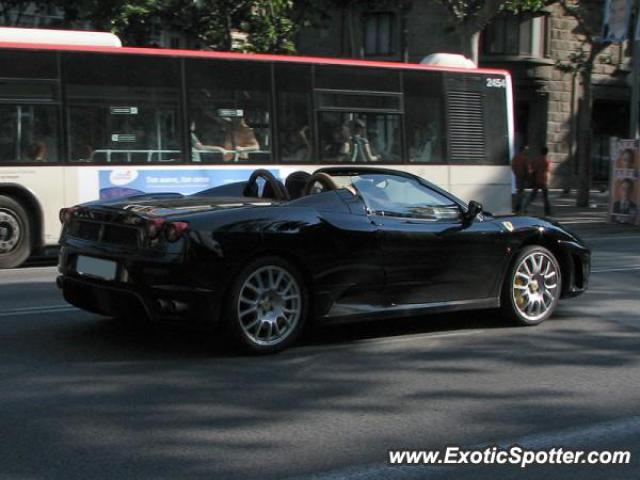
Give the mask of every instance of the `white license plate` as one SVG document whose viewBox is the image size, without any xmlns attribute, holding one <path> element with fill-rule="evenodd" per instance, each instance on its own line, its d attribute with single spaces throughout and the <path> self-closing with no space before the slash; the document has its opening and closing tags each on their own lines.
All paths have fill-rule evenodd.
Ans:
<svg viewBox="0 0 640 480">
<path fill-rule="evenodd" d="M 113 261 L 79 255 L 78 256 L 76 262 L 76 269 L 77 273 L 106 280 L 114 280 L 116 276 L 117 264 Z"/>
</svg>

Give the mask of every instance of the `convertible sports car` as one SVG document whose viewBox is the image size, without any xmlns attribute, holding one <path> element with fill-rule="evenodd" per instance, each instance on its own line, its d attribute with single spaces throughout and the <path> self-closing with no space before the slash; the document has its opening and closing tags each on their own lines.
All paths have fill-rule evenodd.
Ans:
<svg viewBox="0 0 640 480">
<path fill-rule="evenodd" d="M 308 323 L 396 317 L 436 311 L 489 308 L 499 309 L 506 318 L 524 325 L 536 325 L 551 316 L 561 298 L 578 295 L 586 290 L 590 271 L 590 251 L 579 238 L 549 220 L 520 216 L 494 217 L 473 201 L 467 204 L 417 176 L 394 170 L 358 167 L 323 168 L 315 173 L 295 172 L 283 184 L 266 170 L 256 170 L 247 182 L 226 185 L 186 197 L 179 194 L 140 195 L 117 200 L 95 202 L 61 210 L 62 232 L 58 284 L 68 302 L 89 311 L 112 316 L 199 323 L 204 326 L 221 326 L 249 351 L 260 353 L 276 352 L 292 344 Z"/>
</svg>

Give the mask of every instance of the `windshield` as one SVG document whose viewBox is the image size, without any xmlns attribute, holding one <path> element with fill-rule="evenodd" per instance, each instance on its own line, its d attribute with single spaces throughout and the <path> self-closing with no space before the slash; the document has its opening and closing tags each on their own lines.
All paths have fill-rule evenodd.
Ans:
<svg viewBox="0 0 640 480">
<path fill-rule="evenodd" d="M 389 216 L 435 220 L 454 219 L 459 217 L 461 210 L 458 204 L 450 198 L 414 179 L 403 176 L 384 173 L 366 173 L 355 175 L 335 175 L 331 177 L 338 187 L 356 190 L 362 197 L 370 210 L 374 213 Z"/>
</svg>

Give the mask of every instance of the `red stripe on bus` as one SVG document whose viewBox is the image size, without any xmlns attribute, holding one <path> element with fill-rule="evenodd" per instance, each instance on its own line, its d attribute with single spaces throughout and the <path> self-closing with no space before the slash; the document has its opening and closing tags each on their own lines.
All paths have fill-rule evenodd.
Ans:
<svg viewBox="0 0 640 480">
<path fill-rule="evenodd" d="M 318 65 L 353 66 L 358 66 L 397 69 L 444 71 L 467 73 L 493 74 L 509 76 L 511 74 L 507 70 L 487 68 L 476 68 L 472 69 L 410 63 L 363 60 L 347 58 L 277 55 L 273 54 L 240 53 L 177 49 L 167 49 L 132 47 L 107 47 L 72 45 L 61 45 L 8 42 L 0 42 L 0 48 L 9 49 L 42 50 L 53 50 L 73 52 L 87 52 L 117 54 L 130 54 L 164 56 L 194 58 L 210 58 L 236 60 L 247 60 L 296 63 L 306 63 Z"/>
</svg>

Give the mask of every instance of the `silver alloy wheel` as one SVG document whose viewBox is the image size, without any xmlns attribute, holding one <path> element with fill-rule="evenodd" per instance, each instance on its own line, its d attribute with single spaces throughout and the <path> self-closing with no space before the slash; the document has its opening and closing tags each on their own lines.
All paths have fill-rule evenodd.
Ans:
<svg viewBox="0 0 640 480">
<path fill-rule="evenodd" d="M 0 254 L 5 254 L 11 252 L 19 243 L 22 232 L 19 220 L 15 213 L 11 210 L 0 208 Z"/>
<path fill-rule="evenodd" d="M 237 312 L 241 327 L 248 338 L 256 344 L 267 346 L 276 345 L 286 339 L 294 330 L 300 319 L 302 308 L 301 290 L 294 276 L 284 268 L 274 265 L 267 265 L 256 270 L 246 279 L 240 290 L 237 305 Z"/>
<path fill-rule="evenodd" d="M 513 302 L 520 315 L 529 321 L 534 322 L 544 317 L 553 306 L 558 295 L 559 283 L 559 274 L 557 264 L 545 252 L 535 251 L 523 258 L 515 270 L 512 290 Z"/>
</svg>

